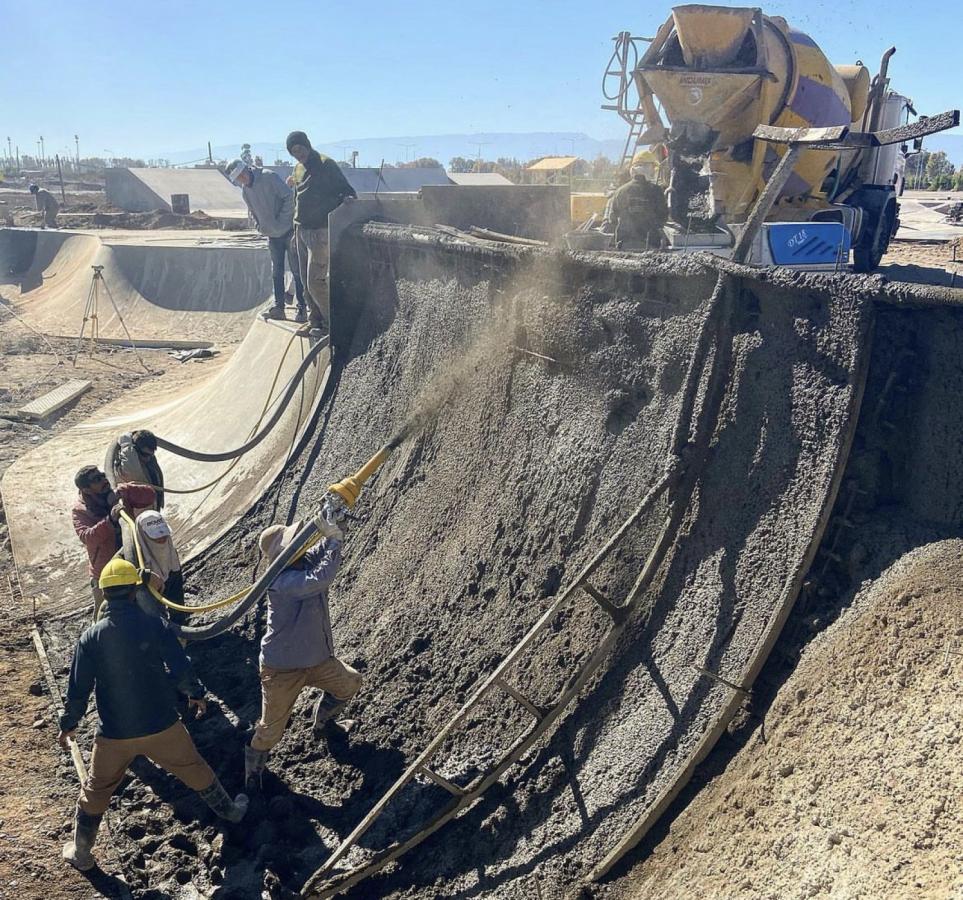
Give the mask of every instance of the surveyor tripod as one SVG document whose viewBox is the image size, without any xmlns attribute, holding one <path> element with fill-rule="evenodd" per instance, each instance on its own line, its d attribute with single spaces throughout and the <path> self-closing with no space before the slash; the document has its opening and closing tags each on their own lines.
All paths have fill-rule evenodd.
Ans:
<svg viewBox="0 0 963 900">
<path fill-rule="evenodd" d="M 106 294 L 114 313 L 121 325 L 131 348 L 137 357 L 141 365 L 148 374 L 153 374 L 138 352 L 136 345 L 131 335 L 102 273 L 104 265 L 92 265 L 93 275 L 85 306 L 82 324 L 73 360 L 74 367 L 84 342 L 84 337 L 89 325 L 89 354 L 92 358 L 101 339 L 99 331 L 99 301 L 101 285 Z"/>
</svg>

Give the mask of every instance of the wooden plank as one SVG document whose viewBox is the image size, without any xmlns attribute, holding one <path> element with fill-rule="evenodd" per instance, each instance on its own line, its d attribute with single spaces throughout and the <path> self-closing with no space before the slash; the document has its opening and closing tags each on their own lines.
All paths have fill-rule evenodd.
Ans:
<svg viewBox="0 0 963 900">
<path fill-rule="evenodd" d="M 538 722 L 544 717 L 544 711 L 535 706 L 531 701 L 512 686 L 501 678 L 497 678 L 494 682 L 495 685 L 507 693 L 532 715 Z"/>
<path fill-rule="evenodd" d="M 20 418 L 34 420 L 40 420 L 45 419 L 77 398 L 91 388 L 91 382 L 86 380 L 70 380 L 20 408 L 17 413 Z"/>
<path fill-rule="evenodd" d="M 455 796 L 461 798 L 466 794 L 466 791 L 453 783 L 433 770 L 423 766 L 419 771 L 436 784 Z"/>
</svg>

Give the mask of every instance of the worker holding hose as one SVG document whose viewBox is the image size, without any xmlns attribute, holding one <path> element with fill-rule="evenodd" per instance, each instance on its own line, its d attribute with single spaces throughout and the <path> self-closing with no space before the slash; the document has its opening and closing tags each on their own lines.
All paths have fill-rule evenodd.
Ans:
<svg viewBox="0 0 963 900">
<path fill-rule="evenodd" d="M 333 516 L 324 520 L 320 530 L 325 539 L 290 565 L 274 578 L 267 592 L 267 628 L 261 643 L 260 670 L 262 693 L 262 712 L 249 746 L 245 747 L 245 790 L 259 792 L 263 772 L 272 749 L 282 736 L 299 695 L 305 687 L 320 688 L 322 692 L 314 704 L 313 717 L 315 736 L 337 737 L 343 733 L 335 718 L 361 687 L 361 674 L 335 656 L 328 600 L 328 589 L 340 566 L 343 534 Z M 288 526 L 275 525 L 263 530 L 259 540 L 260 548 L 270 565 L 291 543 L 303 524 L 299 522 Z"/>
<path fill-rule="evenodd" d="M 179 604 L 184 604 L 184 594 L 182 569 L 169 524 L 162 514 L 150 508 L 137 515 L 133 528 L 122 518 L 121 522 L 122 544 L 119 556 L 137 567 L 143 567 L 142 577 L 146 583 L 137 588 L 136 604 L 146 613 L 168 620 L 183 622 L 187 618 L 185 613 L 170 610 L 153 597 L 147 585 L 147 581 L 167 599 Z"/>
<path fill-rule="evenodd" d="M 188 704 L 202 716 L 206 711 L 205 690 L 193 673 L 189 660 L 172 631 L 157 618 L 143 613 L 134 602 L 136 588 L 141 580 L 136 568 L 124 559 L 112 559 L 104 568 L 98 581 L 108 601 L 105 616 L 82 634 L 75 648 L 58 741 L 65 751 L 87 709 L 91 692 L 95 692 L 99 724 L 92 751 L 88 776 L 81 790 L 76 811 L 73 841 L 63 848 L 63 858 L 76 868 L 86 872 L 96 864 L 91 852 L 103 815 L 128 766 L 139 755 L 145 756 L 192 788 L 219 817 L 233 823 L 242 820 L 249 802 L 243 793 L 231 799 L 192 741 L 177 712 L 177 693 L 188 696 Z"/>
<path fill-rule="evenodd" d="M 154 434 L 145 428 L 121 435 L 108 449 L 105 470 L 113 488 L 122 483 L 133 483 L 150 485 L 155 489 L 156 497 L 155 509 L 162 510 L 164 505 L 164 477 L 163 472 L 156 458 L 157 440 Z"/>
<path fill-rule="evenodd" d="M 94 605 L 95 620 L 104 598 L 98 583 L 101 572 L 121 545 L 120 518 L 121 510 L 126 508 L 129 513 L 135 513 L 146 507 L 153 507 L 156 498 L 153 489 L 145 485 L 120 484 L 113 491 L 106 475 L 95 465 L 85 465 L 75 474 L 74 482 L 79 491 L 77 500 L 72 509 L 72 522 L 77 537 L 85 547 L 88 557 L 90 581 Z"/>
</svg>

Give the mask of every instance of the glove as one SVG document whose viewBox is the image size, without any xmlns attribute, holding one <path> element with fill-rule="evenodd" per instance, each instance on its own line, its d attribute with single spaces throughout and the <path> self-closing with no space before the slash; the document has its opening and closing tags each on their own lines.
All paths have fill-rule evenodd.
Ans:
<svg viewBox="0 0 963 900">
<path fill-rule="evenodd" d="M 326 505 L 323 511 L 319 529 L 322 535 L 326 538 L 336 540 L 340 542 L 344 539 L 343 531 L 337 519 L 337 513 L 335 509 Z"/>
</svg>

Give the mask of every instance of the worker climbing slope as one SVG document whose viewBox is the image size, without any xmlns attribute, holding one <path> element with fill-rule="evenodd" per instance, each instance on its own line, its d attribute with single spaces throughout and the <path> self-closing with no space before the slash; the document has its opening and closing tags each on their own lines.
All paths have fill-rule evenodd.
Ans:
<svg viewBox="0 0 963 900">
<path fill-rule="evenodd" d="M 247 810 L 248 798 L 241 793 L 232 801 L 208 764 L 200 756 L 176 709 L 177 693 L 188 696 L 188 704 L 202 715 L 206 712 L 205 690 L 192 672 L 190 661 L 171 630 L 158 618 L 143 613 L 135 603 L 135 591 L 141 580 L 136 568 L 125 560 L 113 559 L 104 567 L 99 582 L 108 603 L 104 617 L 82 634 L 75 647 L 64 712 L 60 720 L 59 744 L 66 750 L 87 708 L 91 691 L 95 691 L 100 723 L 91 756 L 90 770 L 78 800 L 73 841 L 64 847 L 64 860 L 84 872 L 96 864 L 91 853 L 102 818 L 130 763 L 139 755 L 144 755 L 194 789 L 219 817 L 237 823 Z"/>
<path fill-rule="evenodd" d="M 267 596 L 267 628 L 261 643 L 260 661 L 262 696 L 262 713 L 249 746 L 245 747 L 245 782 L 247 790 L 257 792 L 271 750 L 281 738 L 300 693 L 304 687 L 320 688 L 322 692 L 315 703 L 313 713 L 315 737 L 341 737 L 335 718 L 361 687 L 362 675 L 335 656 L 327 591 L 340 566 L 343 534 L 333 516 L 323 520 L 320 528 L 324 540 L 282 571 L 269 586 Z M 299 522 L 288 526 L 273 525 L 260 534 L 259 547 L 270 564 L 289 546 L 303 525 Z"/>
</svg>

